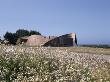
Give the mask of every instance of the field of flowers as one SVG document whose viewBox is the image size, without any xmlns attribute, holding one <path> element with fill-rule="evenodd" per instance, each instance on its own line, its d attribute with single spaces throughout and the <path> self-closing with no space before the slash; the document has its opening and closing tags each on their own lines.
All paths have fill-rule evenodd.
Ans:
<svg viewBox="0 0 110 82">
<path fill-rule="evenodd" d="M 56 48 L 50 47 L 33 47 L 7 46 L 0 46 L 0 82 L 110 82 L 110 59 L 109 52 L 110 54 L 110 49 L 106 49 L 88 48 L 77 48 L 68 47 L 70 48 L 62 47 L 54 47 Z"/>
</svg>

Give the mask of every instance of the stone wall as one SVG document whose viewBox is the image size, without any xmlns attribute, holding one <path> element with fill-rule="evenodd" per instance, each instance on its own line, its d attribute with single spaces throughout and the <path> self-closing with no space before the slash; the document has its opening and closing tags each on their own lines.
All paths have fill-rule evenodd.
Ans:
<svg viewBox="0 0 110 82">
<path fill-rule="evenodd" d="M 25 45 L 28 46 L 46 46 L 59 47 L 64 47 L 73 46 L 77 46 L 77 41 L 76 34 L 74 33 L 69 33 L 71 34 L 66 34 L 58 37 L 54 36 L 50 36 L 48 37 L 40 35 L 32 35 L 27 38 L 26 36 L 25 41 L 26 39 Z M 24 39 L 23 37 L 23 40 L 21 39 L 22 42 Z"/>
<path fill-rule="evenodd" d="M 44 46 L 49 46 L 60 47 L 64 47 L 73 46 L 77 46 L 77 41 L 76 34 L 74 33 L 70 33 L 72 34 L 66 34 L 55 38 L 51 40 L 44 44 Z"/>
</svg>

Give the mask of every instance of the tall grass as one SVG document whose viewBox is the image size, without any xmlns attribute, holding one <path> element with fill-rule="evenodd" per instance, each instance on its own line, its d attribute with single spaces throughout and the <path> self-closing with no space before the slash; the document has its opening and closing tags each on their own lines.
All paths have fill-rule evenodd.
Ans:
<svg viewBox="0 0 110 82">
<path fill-rule="evenodd" d="M 25 48 L 17 47 L 9 46 L 11 47 L 6 46 L 5 47 L 1 47 L 0 62 L 0 82 L 110 82 L 110 61 L 93 55 L 93 57 L 90 56 L 85 53 L 77 53 L 69 52 L 65 50 L 60 50 L 60 48 L 53 48 L 55 49 L 39 47 L 40 48 Z"/>
</svg>

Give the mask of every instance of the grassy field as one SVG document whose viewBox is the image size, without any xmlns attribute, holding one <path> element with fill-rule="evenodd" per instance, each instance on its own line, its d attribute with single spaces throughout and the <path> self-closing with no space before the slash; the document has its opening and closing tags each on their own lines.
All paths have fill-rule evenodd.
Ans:
<svg viewBox="0 0 110 82">
<path fill-rule="evenodd" d="M 110 55 L 110 49 L 97 48 L 81 47 L 33 47 L 7 46 L 0 46 L 0 82 L 110 82 L 110 59 L 109 53 Z"/>
<path fill-rule="evenodd" d="M 107 49 L 103 48 L 98 48 L 84 47 L 71 47 L 67 48 L 60 48 L 63 49 L 67 49 L 68 52 L 75 52 L 82 53 L 86 53 L 99 54 L 99 55 L 102 54 L 106 55 L 110 55 L 110 48 Z"/>
</svg>

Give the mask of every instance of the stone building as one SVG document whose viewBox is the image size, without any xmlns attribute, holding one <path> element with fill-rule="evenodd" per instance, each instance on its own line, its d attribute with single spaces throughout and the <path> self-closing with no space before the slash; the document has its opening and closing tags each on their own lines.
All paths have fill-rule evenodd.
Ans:
<svg viewBox="0 0 110 82">
<path fill-rule="evenodd" d="M 27 39 L 26 45 L 31 46 L 43 46 L 45 43 L 49 41 L 49 39 L 48 38 L 41 35 L 31 35 L 30 37 L 29 35 L 28 41 Z"/>
<path fill-rule="evenodd" d="M 59 47 L 66 47 L 73 46 L 77 46 L 77 41 L 76 34 L 74 33 L 69 33 L 71 34 L 66 34 L 55 38 L 51 40 L 50 40 L 44 44 L 44 46 L 48 46 Z"/>
<path fill-rule="evenodd" d="M 24 45 L 29 46 L 46 46 L 59 47 L 64 47 L 73 46 L 77 46 L 77 41 L 76 34 L 74 33 L 69 33 L 71 34 L 66 34 L 61 36 L 55 37 L 57 36 L 50 36 L 48 37 L 40 35 L 33 35 L 26 37 L 28 36 L 20 38 L 19 38 L 17 42 L 17 44 L 20 43 L 24 43 Z"/>
</svg>

